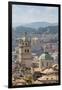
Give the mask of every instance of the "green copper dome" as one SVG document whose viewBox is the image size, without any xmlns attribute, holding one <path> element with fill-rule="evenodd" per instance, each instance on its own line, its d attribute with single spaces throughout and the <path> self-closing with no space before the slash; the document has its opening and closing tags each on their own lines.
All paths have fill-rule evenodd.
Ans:
<svg viewBox="0 0 62 90">
<path fill-rule="evenodd" d="M 41 55 L 39 58 L 39 60 L 52 60 L 54 58 L 47 52 L 46 52 L 42 54 Z"/>
</svg>

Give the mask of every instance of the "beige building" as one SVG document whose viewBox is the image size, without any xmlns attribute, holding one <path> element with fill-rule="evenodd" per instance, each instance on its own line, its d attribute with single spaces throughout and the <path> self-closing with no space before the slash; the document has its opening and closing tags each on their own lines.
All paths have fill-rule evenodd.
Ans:
<svg viewBox="0 0 62 90">
<path fill-rule="evenodd" d="M 25 33 L 25 37 L 23 37 L 23 38 L 18 40 L 18 44 L 17 53 L 17 61 L 23 65 L 27 67 L 31 67 L 32 63 L 32 59 L 31 46 L 31 40 L 29 38 L 28 40 L 27 33 Z"/>
</svg>

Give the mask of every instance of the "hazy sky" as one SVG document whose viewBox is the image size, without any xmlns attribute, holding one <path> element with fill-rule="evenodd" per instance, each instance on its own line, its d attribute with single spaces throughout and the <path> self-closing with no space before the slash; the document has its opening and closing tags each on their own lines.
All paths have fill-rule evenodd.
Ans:
<svg viewBox="0 0 62 90">
<path fill-rule="evenodd" d="M 39 6 L 34 6 L 20 5 L 13 5 L 12 8 L 12 23 L 13 27 L 21 25 L 28 23 L 35 22 L 44 22 L 57 23 L 58 21 L 58 7 L 53 7 Z"/>
</svg>

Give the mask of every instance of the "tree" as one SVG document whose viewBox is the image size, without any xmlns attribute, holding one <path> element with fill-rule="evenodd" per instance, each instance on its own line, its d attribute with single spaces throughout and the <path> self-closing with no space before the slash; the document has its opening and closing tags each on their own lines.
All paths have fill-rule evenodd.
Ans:
<svg viewBox="0 0 62 90">
<path fill-rule="evenodd" d="M 27 83 L 28 85 L 33 83 L 33 79 L 31 75 L 27 75 L 29 76 L 25 76 L 24 79 L 26 81 L 26 85 Z"/>
</svg>

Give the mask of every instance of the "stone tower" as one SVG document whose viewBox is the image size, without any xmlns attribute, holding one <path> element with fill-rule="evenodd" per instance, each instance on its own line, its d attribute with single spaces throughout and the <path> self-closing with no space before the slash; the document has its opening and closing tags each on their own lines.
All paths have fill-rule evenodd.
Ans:
<svg viewBox="0 0 62 90">
<path fill-rule="evenodd" d="M 29 39 L 26 32 L 25 31 L 25 35 L 22 39 L 18 39 L 18 46 L 17 50 L 18 54 L 17 57 L 17 61 L 22 65 L 26 67 L 31 67 L 32 63 L 32 59 L 31 46 L 31 39 Z"/>
</svg>

